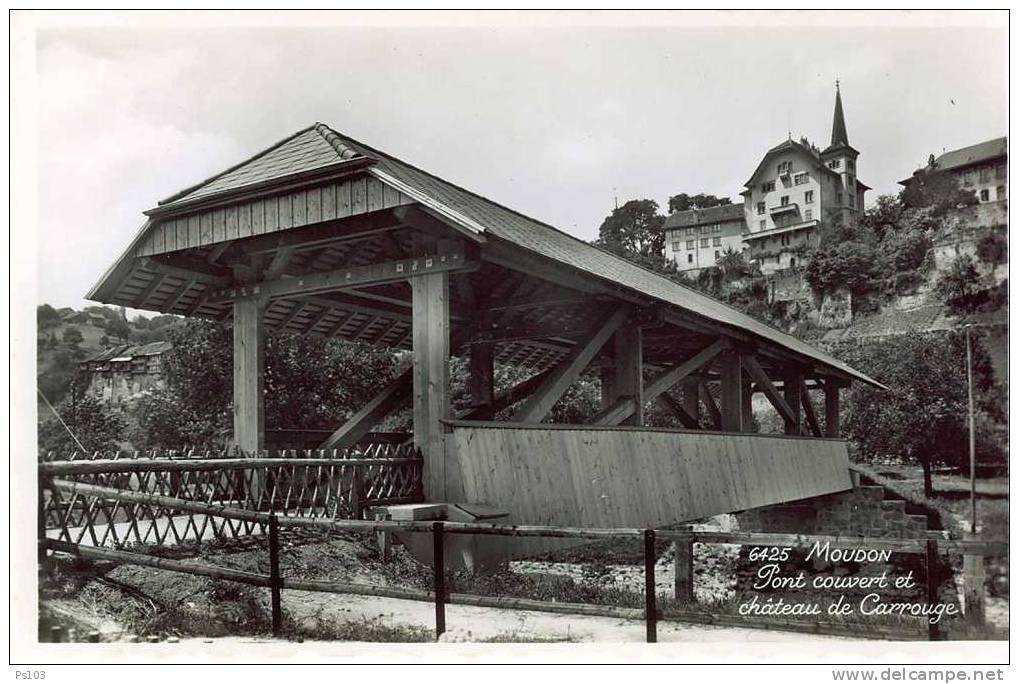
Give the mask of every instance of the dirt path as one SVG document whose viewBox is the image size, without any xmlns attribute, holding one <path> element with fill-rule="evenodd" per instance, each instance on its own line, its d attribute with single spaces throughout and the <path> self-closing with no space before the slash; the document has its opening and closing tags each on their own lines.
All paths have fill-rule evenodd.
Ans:
<svg viewBox="0 0 1019 684">
<path fill-rule="evenodd" d="M 495 639 L 592 642 L 642 642 L 646 639 L 644 621 L 595 616 L 581 616 L 469 606 L 449 605 L 446 609 L 447 632 L 442 637 L 442 642 L 485 641 Z M 317 621 L 354 621 L 363 619 L 378 620 L 393 626 L 434 627 L 434 605 L 430 603 L 375 597 L 324 595 L 319 593 L 299 591 L 284 591 L 282 598 L 283 612 L 294 620 L 313 627 Z M 729 628 L 661 622 L 658 626 L 659 642 L 741 642 L 844 641 L 844 638 L 750 629 Z"/>
</svg>

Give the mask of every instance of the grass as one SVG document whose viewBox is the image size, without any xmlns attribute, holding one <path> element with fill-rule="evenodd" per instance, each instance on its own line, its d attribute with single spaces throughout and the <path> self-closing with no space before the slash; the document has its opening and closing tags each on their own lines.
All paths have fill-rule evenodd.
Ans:
<svg viewBox="0 0 1019 684">
<path fill-rule="evenodd" d="M 348 641 L 392 643 L 435 642 L 435 630 L 411 625 L 387 624 L 379 618 L 363 618 L 346 621 L 317 621 L 313 627 L 302 623 L 297 623 L 284 617 L 283 629 L 280 636 L 288 640 L 302 642 L 306 640 L 323 641 Z"/>
</svg>

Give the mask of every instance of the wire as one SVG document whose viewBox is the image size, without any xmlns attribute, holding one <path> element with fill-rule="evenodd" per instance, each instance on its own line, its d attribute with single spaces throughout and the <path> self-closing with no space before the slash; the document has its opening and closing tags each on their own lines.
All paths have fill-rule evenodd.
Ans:
<svg viewBox="0 0 1019 684">
<path fill-rule="evenodd" d="M 57 418 L 58 420 L 74 441 L 82 451 L 83 454 L 87 454 L 88 450 L 84 447 L 77 437 L 46 397 L 37 384 L 37 391 L 39 395 Z"/>
</svg>

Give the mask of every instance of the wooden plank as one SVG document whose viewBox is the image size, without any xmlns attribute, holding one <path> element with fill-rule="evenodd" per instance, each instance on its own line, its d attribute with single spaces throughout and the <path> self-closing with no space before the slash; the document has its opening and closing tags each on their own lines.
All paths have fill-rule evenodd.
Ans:
<svg viewBox="0 0 1019 684">
<path fill-rule="evenodd" d="M 516 422 L 540 422 L 590 363 L 609 339 L 626 321 L 630 313 L 629 308 L 624 306 L 618 308 L 606 318 L 596 333 L 585 343 L 579 343 L 571 350 L 542 387 L 532 395 L 514 415 L 512 420 Z"/>
<path fill-rule="evenodd" d="M 321 215 L 320 220 L 332 220 L 337 218 L 337 208 L 336 204 L 337 184 L 330 184 L 322 188 L 321 201 Z"/>
<path fill-rule="evenodd" d="M 391 381 L 374 397 L 349 418 L 345 423 L 320 445 L 319 449 L 344 449 L 354 445 L 387 415 L 400 407 L 410 399 L 413 380 L 413 369 L 408 369 Z"/>
<path fill-rule="evenodd" d="M 804 414 L 808 428 L 813 436 L 818 437 L 823 435 L 809 392 L 801 379 L 800 383 Z"/>
<path fill-rule="evenodd" d="M 265 281 L 251 285 L 223 288 L 210 293 L 209 303 L 219 303 L 251 297 L 264 297 L 273 298 L 326 292 L 362 286 L 400 281 L 425 273 L 442 273 L 450 271 L 467 271 L 477 269 L 478 263 L 466 261 L 463 253 L 454 252 L 417 258 L 355 266 L 301 276 Z"/>
<path fill-rule="evenodd" d="M 448 379 L 448 361 L 450 348 L 449 293 L 449 275 L 445 271 L 415 275 L 411 280 L 413 312 L 412 331 L 413 361 L 413 417 L 414 439 L 424 458 L 423 475 L 425 496 L 433 500 L 444 501 L 446 494 L 445 459 L 445 429 L 441 422 L 449 417 Z"/>
<path fill-rule="evenodd" d="M 742 363 L 759 388 L 787 424 L 798 423 L 797 413 L 792 410 L 770 380 L 753 355 L 748 354 L 742 356 Z"/>
<path fill-rule="evenodd" d="M 298 227 L 303 226 L 308 224 L 307 191 L 302 190 L 291 194 L 291 203 L 293 215 L 293 220 L 292 227 Z"/>
<path fill-rule="evenodd" d="M 286 270 L 296 252 L 295 246 L 284 246 L 277 250 L 262 276 L 262 280 L 275 280 Z"/>
<path fill-rule="evenodd" d="M 246 453 L 257 452 L 264 448 L 264 359 L 263 300 L 255 299 L 246 299 L 234 303 L 233 320 L 233 410 L 234 444 Z"/>
<path fill-rule="evenodd" d="M 149 284 L 141 291 L 135 299 L 135 308 L 144 308 L 145 303 L 148 299 L 162 283 L 167 276 L 166 272 L 157 272 L 153 277 Z"/>
<path fill-rule="evenodd" d="M 642 343 L 641 328 L 636 324 L 619 329 L 613 336 L 614 357 L 613 362 L 614 381 L 612 386 L 617 398 L 627 396 L 632 402 L 635 410 L 621 423 L 640 427 L 644 422 L 644 409 Z"/>
<path fill-rule="evenodd" d="M 803 427 L 801 417 L 801 410 L 802 399 L 801 392 L 803 392 L 805 387 L 803 380 L 802 374 L 794 371 L 790 371 L 785 374 L 783 384 L 784 399 L 787 405 L 793 414 L 793 420 L 785 420 L 785 433 L 795 435 L 803 434 Z"/>
<path fill-rule="evenodd" d="M 555 369 L 550 368 L 523 381 L 496 396 L 493 402 L 491 413 L 494 415 L 533 394 L 551 375 Z M 480 419 L 481 414 L 472 408 L 459 418 L 469 420 L 476 420 Z"/>
<path fill-rule="evenodd" d="M 310 188 L 305 192 L 307 208 L 306 223 L 308 224 L 317 223 L 321 221 L 323 211 L 322 188 Z"/>
</svg>

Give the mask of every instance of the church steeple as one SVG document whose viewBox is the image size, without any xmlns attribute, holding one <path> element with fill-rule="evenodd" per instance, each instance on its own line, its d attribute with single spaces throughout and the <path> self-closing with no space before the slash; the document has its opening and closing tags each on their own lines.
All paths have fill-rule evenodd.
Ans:
<svg viewBox="0 0 1019 684">
<path fill-rule="evenodd" d="M 849 146 L 840 92 L 838 79 L 836 82 L 836 94 L 834 114 L 830 147 L 834 147 L 842 145 Z"/>
</svg>

